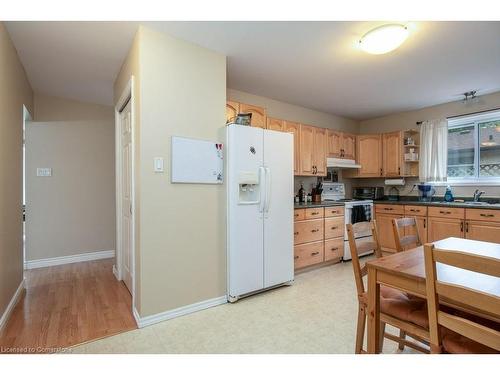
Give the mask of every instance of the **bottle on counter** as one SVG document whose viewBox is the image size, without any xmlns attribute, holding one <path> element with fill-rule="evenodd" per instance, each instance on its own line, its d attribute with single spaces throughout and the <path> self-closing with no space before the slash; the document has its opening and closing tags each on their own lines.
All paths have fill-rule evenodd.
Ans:
<svg viewBox="0 0 500 375">
<path fill-rule="evenodd" d="M 300 187 L 298 192 L 299 202 L 305 202 L 305 191 L 303 187 L 303 183 L 301 181 Z"/>
<path fill-rule="evenodd" d="M 444 197 L 445 202 L 453 202 L 454 200 L 454 199 L 451 187 L 449 184 L 446 189 L 446 191 Z"/>
</svg>

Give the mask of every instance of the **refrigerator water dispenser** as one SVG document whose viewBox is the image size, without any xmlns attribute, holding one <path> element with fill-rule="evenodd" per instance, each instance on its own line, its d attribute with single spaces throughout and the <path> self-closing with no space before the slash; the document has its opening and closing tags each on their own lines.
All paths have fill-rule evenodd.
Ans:
<svg viewBox="0 0 500 375">
<path fill-rule="evenodd" d="M 239 204 L 258 204 L 260 201 L 260 194 L 259 177 L 257 173 L 243 171 L 239 173 L 239 181 L 238 179 L 239 187 Z"/>
</svg>

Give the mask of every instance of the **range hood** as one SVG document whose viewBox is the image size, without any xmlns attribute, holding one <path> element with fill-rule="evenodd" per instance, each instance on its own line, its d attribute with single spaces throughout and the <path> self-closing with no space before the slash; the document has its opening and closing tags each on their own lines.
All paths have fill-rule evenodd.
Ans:
<svg viewBox="0 0 500 375">
<path fill-rule="evenodd" d="M 355 160 L 349 159 L 331 158 L 327 158 L 327 167 L 341 168 L 345 168 L 345 169 L 349 168 L 353 169 L 357 169 L 361 168 L 361 165 L 357 164 L 356 164 Z"/>
</svg>

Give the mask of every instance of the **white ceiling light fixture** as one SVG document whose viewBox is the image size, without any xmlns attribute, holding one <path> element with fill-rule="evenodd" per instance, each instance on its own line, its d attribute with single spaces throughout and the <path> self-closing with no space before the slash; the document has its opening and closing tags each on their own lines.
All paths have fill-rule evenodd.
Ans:
<svg viewBox="0 0 500 375">
<path fill-rule="evenodd" d="M 376 28 L 366 33 L 359 41 L 359 45 L 362 50 L 371 54 L 384 54 L 392 51 L 399 47 L 407 38 L 409 34 L 408 29 L 406 26 L 398 24 L 387 24 Z"/>
</svg>

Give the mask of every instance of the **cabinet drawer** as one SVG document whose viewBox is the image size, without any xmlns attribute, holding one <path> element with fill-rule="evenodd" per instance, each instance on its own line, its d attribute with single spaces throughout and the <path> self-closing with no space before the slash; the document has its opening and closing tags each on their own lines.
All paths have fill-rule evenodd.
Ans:
<svg viewBox="0 0 500 375">
<path fill-rule="evenodd" d="M 492 222 L 500 222 L 500 210 L 482 209 L 466 209 L 466 219 L 469 220 L 487 221 Z"/>
<path fill-rule="evenodd" d="M 298 221 L 306 219 L 305 218 L 305 209 L 295 209 L 294 212 L 294 221 Z"/>
<path fill-rule="evenodd" d="M 297 222 L 294 223 L 294 243 L 299 244 L 316 241 L 323 240 L 324 236 L 323 219 L 319 219 L 315 220 L 309 220 Z"/>
<path fill-rule="evenodd" d="M 335 239 L 325 240 L 324 245 L 324 255 L 325 261 L 329 261 L 334 259 L 338 259 L 342 257 L 343 256 L 344 246 L 344 239 L 342 238 L 337 238 Z"/>
<path fill-rule="evenodd" d="M 428 216 L 431 217 L 449 218 L 464 219 L 465 215 L 465 209 L 463 208 L 451 207 L 429 207 L 428 210 Z"/>
<path fill-rule="evenodd" d="M 377 204 L 376 203 L 375 208 L 376 213 L 381 213 L 400 214 L 404 214 L 404 207 L 403 205 L 389 204 Z"/>
<path fill-rule="evenodd" d="M 324 228 L 325 239 L 329 239 L 337 237 L 344 237 L 344 218 L 343 216 L 341 217 L 337 217 L 325 218 L 325 230 Z"/>
<path fill-rule="evenodd" d="M 323 207 L 318 207 L 320 208 L 309 208 L 305 209 L 305 219 L 314 219 L 323 218 L 324 216 L 324 212 Z"/>
<path fill-rule="evenodd" d="M 300 245 L 294 247 L 294 265 L 296 269 L 304 267 L 323 262 L 324 258 L 324 242 L 322 241 Z"/>
<path fill-rule="evenodd" d="M 404 212 L 405 216 L 427 216 L 427 207 L 415 205 L 407 205 L 405 206 L 404 207 Z"/>
<path fill-rule="evenodd" d="M 339 207 L 325 207 L 324 210 L 324 216 L 327 217 L 344 216 L 344 207 L 343 207 L 337 206 Z"/>
</svg>

